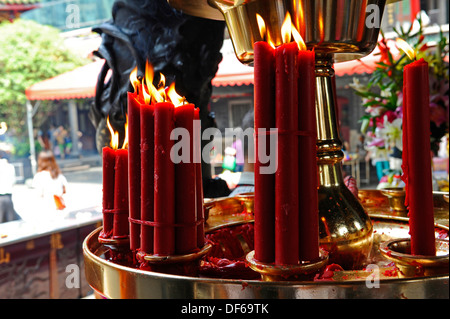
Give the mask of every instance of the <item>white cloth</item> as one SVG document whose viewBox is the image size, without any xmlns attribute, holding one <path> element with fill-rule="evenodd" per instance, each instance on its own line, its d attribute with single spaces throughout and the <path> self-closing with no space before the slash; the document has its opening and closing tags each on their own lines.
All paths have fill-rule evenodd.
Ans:
<svg viewBox="0 0 450 319">
<path fill-rule="evenodd" d="M 12 194 L 13 186 L 15 183 L 15 170 L 13 165 L 9 163 L 6 159 L 0 159 L 0 195 L 8 194 Z"/>
</svg>

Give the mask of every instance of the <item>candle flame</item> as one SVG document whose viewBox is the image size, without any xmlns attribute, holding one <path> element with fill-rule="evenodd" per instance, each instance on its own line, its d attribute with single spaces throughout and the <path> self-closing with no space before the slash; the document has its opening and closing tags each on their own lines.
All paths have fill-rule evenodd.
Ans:
<svg viewBox="0 0 450 319">
<path fill-rule="evenodd" d="M 135 67 L 130 74 L 130 81 L 133 87 L 134 91 L 134 93 L 137 93 L 139 82 L 138 78 L 137 77 L 137 67 Z"/>
<path fill-rule="evenodd" d="M 122 149 L 127 149 L 128 147 L 128 115 L 126 115 L 125 130 L 125 136 L 124 141 L 122 147 Z"/>
<path fill-rule="evenodd" d="M 416 56 L 416 54 L 413 48 L 404 40 L 400 38 L 397 38 L 396 41 L 397 47 L 403 51 L 404 51 L 407 56 L 412 60 L 415 60 Z"/>
<path fill-rule="evenodd" d="M 162 102 L 164 102 L 165 98 L 165 94 L 161 94 L 161 91 L 161 90 L 156 89 L 156 88 L 153 84 L 154 74 L 154 70 L 152 65 L 147 61 L 146 63 L 145 72 L 145 87 L 143 90 L 144 99 L 146 104 L 151 104 L 152 99 L 156 101 L 157 103 Z M 161 85 L 161 80 L 158 86 L 160 87 Z M 165 91 L 163 90 L 162 90 L 163 93 Z M 164 86 L 164 82 L 162 85 Z"/>
<path fill-rule="evenodd" d="M 260 34 L 262 39 L 264 39 L 266 34 L 266 28 L 264 20 L 259 14 L 256 14 L 256 18 Z"/>
<path fill-rule="evenodd" d="M 175 83 L 173 83 L 169 86 L 168 90 L 167 95 L 172 103 L 173 103 L 175 107 L 180 106 L 186 103 L 186 99 L 178 94 L 176 91 L 175 87 Z"/>
<path fill-rule="evenodd" d="M 292 28 L 292 24 L 291 17 L 289 12 L 287 12 L 283 23 L 281 29 L 282 42 L 285 43 L 289 43 L 291 39 Z"/>
<path fill-rule="evenodd" d="M 270 35 L 269 31 L 266 27 L 264 20 L 259 14 L 256 14 L 256 18 L 259 30 L 262 40 L 267 42 L 272 48 L 275 48 L 275 45 Z"/>
<path fill-rule="evenodd" d="M 110 145 L 112 149 L 118 149 L 119 141 L 119 136 L 118 132 L 113 129 L 110 122 L 109 117 L 108 115 L 107 120 L 107 126 L 110 132 L 111 136 L 111 138 Z"/>
<path fill-rule="evenodd" d="M 292 25 L 292 35 L 294 39 L 298 46 L 299 50 L 303 50 L 301 51 L 307 50 L 306 44 L 305 43 L 302 37 L 299 32 L 295 27 L 296 26 Z"/>
</svg>

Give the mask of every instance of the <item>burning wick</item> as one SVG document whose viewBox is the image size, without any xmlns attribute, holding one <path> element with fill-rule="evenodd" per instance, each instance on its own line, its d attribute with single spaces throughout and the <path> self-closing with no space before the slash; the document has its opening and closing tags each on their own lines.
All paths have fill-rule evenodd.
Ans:
<svg viewBox="0 0 450 319">
<path fill-rule="evenodd" d="M 107 119 L 107 126 L 110 132 L 111 136 L 111 140 L 110 145 L 112 149 L 118 149 L 119 143 L 119 133 L 113 129 L 108 116 Z M 122 149 L 124 149 L 128 148 L 128 116 L 125 125 L 125 138 L 122 147 Z"/>
<path fill-rule="evenodd" d="M 406 55 L 412 60 L 416 60 L 416 54 L 413 48 L 404 40 L 400 38 L 397 38 L 396 41 L 398 48 L 405 52 Z"/>
</svg>

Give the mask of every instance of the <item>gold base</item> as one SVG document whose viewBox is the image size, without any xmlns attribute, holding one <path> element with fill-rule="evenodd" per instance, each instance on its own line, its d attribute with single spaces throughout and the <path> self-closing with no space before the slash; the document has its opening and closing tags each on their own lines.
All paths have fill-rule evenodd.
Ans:
<svg viewBox="0 0 450 319">
<path fill-rule="evenodd" d="M 407 209 L 405 205 L 405 201 L 406 195 L 405 190 L 402 188 L 386 188 L 381 190 L 381 193 L 387 197 L 388 198 L 390 207 L 392 211 L 395 215 L 402 216 L 407 216 Z"/>
<path fill-rule="evenodd" d="M 399 277 L 403 278 L 445 275 L 449 274 L 449 239 L 436 239 L 436 256 L 431 256 L 411 255 L 411 241 L 408 237 L 402 239 L 394 239 L 380 244 L 380 251 L 384 257 L 394 262 L 399 271 Z"/>
<path fill-rule="evenodd" d="M 205 244 L 201 250 L 192 253 L 180 255 L 173 255 L 165 256 L 148 254 L 142 251 L 137 251 L 136 256 L 137 260 L 141 263 L 140 269 L 145 270 L 168 274 L 187 276 L 197 276 L 201 258 L 202 258 L 211 250 L 212 246 L 211 244 Z"/>
<path fill-rule="evenodd" d="M 309 261 L 296 265 L 278 265 L 259 262 L 254 257 L 254 251 L 252 251 L 246 255 L 246 259 L 251 269 L 261 274 L 261 279 L 264 281 L 308 281 L 313 280 L 315 275 L 323 269 L 328 264 L 328 253 L 321 249 L 319 259 L 318 261 Z"/>
</svg>

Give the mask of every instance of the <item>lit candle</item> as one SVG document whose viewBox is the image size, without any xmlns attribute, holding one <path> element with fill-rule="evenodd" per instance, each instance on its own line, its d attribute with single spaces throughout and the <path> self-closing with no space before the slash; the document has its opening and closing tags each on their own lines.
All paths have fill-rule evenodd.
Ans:
<svg viewBox="0 0 450 319">
<path fill-rule="evenodd" d="M 137 78 L 137 67 L 130 73 L 130 81 L 134 88 L 134 93 L 128 92 L 127 107 L 128 105 L 128 131 L 129 145 L 128 149 L 129 179 L 129 216 L 134 220 L 139 220 L 141 213 L 140 204 L 141 198 L 141 165 L 140 142 L 140 110 L 142 106 L 142 101 L 139 96 L 139 90 L 142 90 L 141 86 Z M 130 249 L 135 252 L 140 246 L 140 225 L 134 222 L 130 222 Z"/>
<path fill-rule="evenodd" d="M 155 224 L 154 233 L 154 255 L 174 255 L 175 251 L 175 232 L 174 228 L 175 220 L 175 177 L 175 169 L 174 164 L 171 160 L 170 153 L 175 142 L 169 138 L 174 127 L 174 105 L 169 102 L 161 102 L 154 105 L 154 203 L 154 220 Z"/>
<path fill-rule="evenodd" d="M 181 157 L 181 161 L 175 165 L 175 208 L 176 224 L 179 225 L 176 230 L 176 242 L 175 246 L 177 254 L 185 254 L 193 251 L 197 248 L 196 205 L 196 168 L 193 160 L 194 132 L 194 104 L 182 104 L 175 107 L 175 127 L 184 129 L 188 136 L 179 135 L 179 140 L 174 142 L 182 143 L 183 138 L 189 138 L 188 144 L 188 148 L 181 149 L 181 152 L 189 152 L 189 154 L 176 154 Z M 172 102 L 175 101 L 171 97 Z M 172 92 L 175 92 L 173 87 Z"/>
<path fill-rule="evenodd" d="M 268 263 L 274 262 L 275 258 L 275 230 L 274 226 L 275 214 L 275 174 L 262 173 L 261 168 L 268 165 L 267 163 L 262 163 L 259 154 L 260 151 L 265 151 L 265 155 L 270 148 L 270 136 L 260 137 L 258 132 L 269 132 L 270 129 L 275 128 L 275 96 L 274 98 L 275 80 L 274 50 L 266 41 L 259 41 L 254 44 L 254 98 L 255 102 L 254 111 L 255 143 L 255 162 L 254 177 L 255 175 L 254 202 L 255 225 L 254 233 L 255 259 L 261 262 Z M 265 144 L 261 149 L 259 143 L 265 140 Z"/>
<path fill-rule="evenodd" d="M 107 147 L 103 148 L 103 157 L 104 161 L 103 166 L 104 169 L 103 174 L 104 211 L 106 208 L 106 219 L 107 228 L 103 230 L 102 238 L 122 239 L 129 237 L 129 224 L 128 219 L 129 213 L 128 190 L 128 151 L 126 148 L 128 145 L 127 122 L 124 130 L 126 133 L 122 148 L 118 150 L 119 140 L 119 134 L 113 130 L 108 117 L 107 126 L 111 133 L 111 148 Z"/>
<path fill-rule="evenodd" d="M 114 181 L 115 151 L 111 148 L 106 146 L 102 150 L 102 167 L 103 169 L 102 174 L 103 198 L 102 202 L 103 210 L 103 228 L 99 236 L 106 239 L 111 238 L 112 235 L 113 225 L 114 193 Z"/>
<path fill-rule="evenodd" d="M 317 132 L 315 98 L 315 53 L 311 51 L 307 51 L 304 45 L 304 49 L 299 51 L 298 57 L 299 73 L 298 92 L 299 96 L 298 111 L 298 130 L 305 133 L 304 135 L 300 134 L 299 139 L 299 159 L 298 163 L 299 195 L 299 257 L 300 261 L 313 261 L 319 259 L 319 227 L 318 223 L 319 219 L 318 198 L 318 176 L 316 152 L 317 142 Z"/>
<path fill-rule="evenodd" d="M 402 165 L 405 183 L 406 199 L 405 203 L 409 211 L 409 221 L 411 241 L 411 254 L 432 256 L 436 254 L 433 202 L 431 159 L 430 153 L 431 149 L 430 142 L 429 85 L 429 72 L 428 63 L 422 59 L 416 61 L 413 49 L 405 50 L 411 58 L 415 61 L 404 67 L 403 108 L 403 146 Z"/>
<path fill-rule="evenodd" d="M 299 244 L 298 239 L 299 229 L 298 224 L 299 220 L 298 177 L 298 138 L 297 134 L 298 128 L 298 69 L 297 62 L 298 48 L 296 42 L 290 42 L 291 32 L 291 22 L 290 17 L 283 24 L 282 30 L 284 43 L 275 49 L 275 80 L 276 126 L 278 130 L 278 164 L 275 178 L 275 264 L 297 264 L 299 257 Z M 285 25 L 289 31 L 283 31 Z"/>
<path fill-rule="evenodd" d="M 141 181 L 140 185 L 141 203 L 141 219 L 143 223 L 141 226 L 141 237 L 140 248 L 144 253 L 151 254 L 153 253 L 154 232 L 154 227 L 144 222 L 154 222 L 153 212 L 154 208 L 154 106 L 147 103 L 140 108 L 140 143 L 141 165 Z"/>
</svg>

